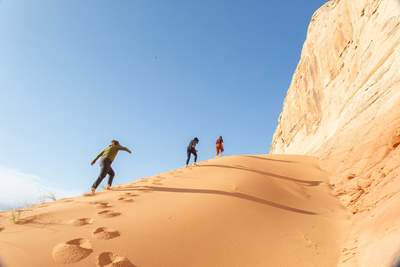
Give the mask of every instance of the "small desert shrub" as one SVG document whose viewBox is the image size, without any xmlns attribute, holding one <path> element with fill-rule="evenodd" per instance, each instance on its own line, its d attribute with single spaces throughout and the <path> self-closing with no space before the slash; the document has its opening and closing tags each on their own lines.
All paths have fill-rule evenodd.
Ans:
<svg viewBox="0 0 400 267">
<path fill-rule="evenodd" d="M 10 220 L 11 222 L 15 224 L 18 224 L 20 222 L 22 213 L 23 211 L 19 209 L 14 209 L 11 211 Z"/>
</svg>

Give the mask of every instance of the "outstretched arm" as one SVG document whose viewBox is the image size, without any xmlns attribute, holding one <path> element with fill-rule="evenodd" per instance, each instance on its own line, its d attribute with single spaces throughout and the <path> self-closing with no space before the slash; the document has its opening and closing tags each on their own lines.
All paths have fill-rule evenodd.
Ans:
<svg viewBox="0 0 400 267">
<path fill-rule="evenodd" d="M 103 155 L 104 151 L 105 150 L 101 151 L 91 163 L 91 165 L 94 165 L 99 158 Z"/>
<path fill-rule="evenodd" d="M 132 152 L 129 148 L 122 146 L 120 146 L 119 150 L 125 151 L 131 154 Z"/>
</svg>

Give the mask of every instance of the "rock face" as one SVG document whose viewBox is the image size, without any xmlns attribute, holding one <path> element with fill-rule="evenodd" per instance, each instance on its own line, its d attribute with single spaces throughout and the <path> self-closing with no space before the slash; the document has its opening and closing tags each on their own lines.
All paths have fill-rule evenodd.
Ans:
<svg viewBox="0 0 400 267">
<path fill-rule="evenodd" d="M 400 244 L 397 237 L 400 233 L 400 63 L 400 0 L 333 0 L 328 2 L 315 13 L 312 19 L 299 63 L 290 86 L 273 140 L 271 149 L 271 153 L 304 154 L 318 156 L 326 162 L 326 166 L 332 174 L 330 181 L 335 193 L 352 212 L 354 221 L 347 243 L 343 248 L 341 266 L 390 266 L 400 252 Z"/>
</svg>

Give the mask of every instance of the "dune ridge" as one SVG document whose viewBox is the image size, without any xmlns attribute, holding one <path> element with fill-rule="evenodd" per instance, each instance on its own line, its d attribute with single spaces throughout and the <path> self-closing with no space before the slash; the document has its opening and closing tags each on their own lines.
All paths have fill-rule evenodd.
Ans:
<svg viewBox="0 0 400 267">
<path fill-rule="evenodd" d="M 330 194 L 330 189 L 326 182 L 327 172 L 320 168 L 318 160 L 310 157 L 294 156 L 277 156 L 244 155 L 227 157 L 201 162 L 198 166 L 178 169 L 115 187 L 112 191 L 102 192 L 94 196 L 83 196 L 49 203 L 46 207 L 34 207 L 23 213 L 23 223 L 14 224 L 7 220 L 9 213 L 1 213 L 0 224 L 4 229 L 0 234 L 0 256 L 6 267 L 27 266 L 102 266 L 274 266 L 336 266 L 341 249 L 341 243 L 345 238 L 349 222 L 349 215 L 337 199 Z"/>
</svg>

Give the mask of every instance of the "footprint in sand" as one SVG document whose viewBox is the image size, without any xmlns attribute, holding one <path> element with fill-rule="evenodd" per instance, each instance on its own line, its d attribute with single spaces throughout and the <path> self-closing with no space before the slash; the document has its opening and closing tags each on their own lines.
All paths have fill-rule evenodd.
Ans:
<svg viewBox="0 0 400 267">
<path fill-rule="evenodd" d="M 92 224 L 94 220 L 90 218 L 81 218 L 77 219 L 74 219 L 69 221 L 68 224 L 75 226 L 82 226 L 90 224 Z"/>
<path fill-rule="evenodd" d="M 96 207 L 100 209 L 104 209 L 112 207 L 113 206 L 106 202 L 99 202 L 101 203 L 97 203 L 96 206 Z"/>
<path fill-rule="evenodd" d="M 121 213 L 110 210 L 104 210 L 99 212 L 98 211 L 98 215 L 104 218 L 108 218 L 115 217 L 121 215 Z"/>
<path fill-rule="evenodd" d="M 89 256 L 93 251 L 92 247 L 88 239 L 77 238 L 57 245 L 53 248 L 52 255 L 55 262 L 61 264 L 69 264 L 78 262 L 83 259 Z"/>
<path fill-rule="evenodd" d="M 123 195 L 134 197 L 139 195 L 131 192 L 128 192 Z"/>
<path fill-rule="evenodd" d="M 4 231 L 5 228 L 4 227 L 0 227 L 0 232 Z"/>
<path fill-rule="evenodd" d="M 342 263 L 344 263 L 348 261 L 354 257 L 357 253 L 358 249 L 358 241 L 359 240 L 355 239 L 344 248 L 342 250 Z"/>
<path fill-rule="evenodd" d="M 357 254 L 357 247 L 352 247 L 354 248 L 345 248 L 342 250 L 343 260 L 342 258 L 342 263 L 345 263 L 346 262 L 352 258 Z"/>
<path fill-rule="evenodd" d="M 96 266 L 101 267 L 136 267 L 129 260 L 128 258 L 119 256 L 111 252 L 102 252 L 97 258 Z"/>
<path fill-rule="evenodd" d="M 112 229 L 104 227 L 100 227 L 96 229 L 92 233 L 95 238 L 103 240 L 107 240 L 115 238 L 119 236 L 121 236 L 120 235 L 119 231 Z"/>
<path fill-rule="evenodd" d="M 110 206 L 111 208 L 111 206 L 108 202 L 96 201 L 93 201 L 89 202 L 89 204 L 99 206 L 105 207 Z"/>
<path fill-rule="evenodd" d="M 134 199 L 125 197 L 121 197 L 117 199 L 120 201 L 127 202 L 129 203 L 134 202 Z"/>
</svg>

